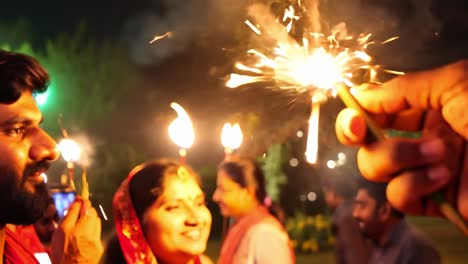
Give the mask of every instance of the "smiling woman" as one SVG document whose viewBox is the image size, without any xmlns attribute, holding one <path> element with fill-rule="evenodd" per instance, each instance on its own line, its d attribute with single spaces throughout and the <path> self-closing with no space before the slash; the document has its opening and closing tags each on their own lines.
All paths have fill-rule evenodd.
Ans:
<svg viewBox="0 0 468 264">
<path fill-rule="evenodd" d="M 136 263 L 150 264 L 163 263 L 186 264 L 204 264 L 212 262 L 203 253 L 205 249 L 211 226 L 211 215 L 205 204 L 205 197 L 201 189 L 198 176 L 189 168 L 171 160 L 158 160 L 145 163 L 134 168 L 115 194 L 113 206 L 116 228 L 116 236 L 109 241 L 102 263 L 116 264 L 123 263 L 131 264 Z"/>
</svg>

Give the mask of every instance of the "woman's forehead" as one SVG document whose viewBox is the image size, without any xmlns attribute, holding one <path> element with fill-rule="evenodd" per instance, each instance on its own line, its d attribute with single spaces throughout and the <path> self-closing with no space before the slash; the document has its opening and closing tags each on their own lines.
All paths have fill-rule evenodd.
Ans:
<svg viewBox="0 0 468 264">
<path fill-rule="evenodd" d="M 174 175 L 166 178 L 164 184 L 164 188 L 162 194 L 166 199 L 171 198 L 169 199 L 188 198 L 195 198 L 203 194 L 203 193 L 195 177 L 194 176 L 184 177 L 179 177 L 178 175 Z"/>
</svg>

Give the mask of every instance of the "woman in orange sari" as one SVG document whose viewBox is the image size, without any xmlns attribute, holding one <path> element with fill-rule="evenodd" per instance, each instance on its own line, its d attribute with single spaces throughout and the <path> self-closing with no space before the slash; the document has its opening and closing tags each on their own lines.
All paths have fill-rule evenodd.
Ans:
<svg viewBox="0 0 468 264">
<path fill-rule="evenodd" d="M 277 214 L 274 210 L 271 200 L 266 196 L 265 182 L 265 178 L 261 169 L 254 160 L 236 157 L 232 157 L 221 164 L 218 170 L 217 181 L 217 187 L 212 199 L 219 205 L 222 216 L 234 218 L 235 222 L 228 232 L 222 246 L 221 253 L 218 264 L 287 264 L 294 263 L 295 257 L 289 239 L 288 235 L 281 223 L 276 219 Z"/>
<path fill-rule="evenodd" d="M 109 264 L 162 264 L 204 264 L 212 262 L 203 253 L 205 249 L 211 226 L 211 215 L 205 204 L 205 198 L 200 186 L 199 178 L 191 169 L 174 161 L 164 160 L 158 160 L 140 165 L 133 169 L 127 178 L 121 185 L 114 197 L 113 207 L 116 229 L 116 235 L 108 243 L 102 263 Z"/>
</svg>

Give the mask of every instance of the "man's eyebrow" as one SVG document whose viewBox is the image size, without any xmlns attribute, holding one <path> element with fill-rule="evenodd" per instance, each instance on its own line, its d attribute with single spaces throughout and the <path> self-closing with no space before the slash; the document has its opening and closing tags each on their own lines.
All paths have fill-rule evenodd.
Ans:
<svg viewBox="0 0 468 264">
<path fill-rule="evenodd" d="M 0 126 L 9 126 L 17 124 L 30 125 L 34 124 L 35 123 L 33 119 L 25 117 L 22 117 L 16 116 L 6 120 L 1 123 L 0 122 Z M 42 116 L 40 120 L 39 119 L 39 124 L 42 124 L 43 120 L 44 120 Z"/>
</svg>

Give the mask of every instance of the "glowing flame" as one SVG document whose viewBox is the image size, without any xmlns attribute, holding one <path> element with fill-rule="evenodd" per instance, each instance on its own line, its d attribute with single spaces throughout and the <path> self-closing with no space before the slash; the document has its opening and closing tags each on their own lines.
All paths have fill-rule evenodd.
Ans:
<svg viewBox="0 0 468 264">
<path fill-rule="evenodd" d="M 165 34 L 156 36 L 149 42 L 151 44 L 162 39 L 167 37 L 168 38 L 172 37 L 175 34 L 172 32 L 166 32 Z"/>
<path fill-rule="evenodd" d="M 81 149 L 80 147 L 74 140 L 70 139 L 63 139 L 59 142 L 58 147 L 65 161 L 70 162 L 74 162 L 78 161 L 81 155 Z"/>
<path fill-rule="evenodd" d="M 252 5 L 249 10 L 249 15 L 255 19 L 255 24 L 249 21 L 245 23 L 259 36 L 256 42 L 258 48 L 248 50 L 246 58 L 241 62 L 237 62 L 235 66 L 237 73 L 231 73 L 225 85 L 230 88 L 235 88 L 246 84 L 260 82 L 275 82 L 281 89 L 294 89 L 299 92 L 306 92 L 312 94 L 312 104 L 307 143 L 306 158 L 308 162 L 313 163 L 317 161 L 320 104 L 325 101 L 331 96 L 336 96 L 338 87 L 343 85 L 354 86 L 359 82 L 375 82 L 378 70 L 382 70 L 395 74 L 403 74 L 399 72 L 386 70 L 372 64 L 372 59 L 366 52 L 367 47 L 375 42 L 369 42 L 371 34 L 361 34 L 357 36 L 348 35 L 345 24 L 341 23 L 332 28 L 331 32 L 328 36 L 320 32 L 311 32 L 304 29 L 302 36 L 290 35 L 294 22 L 300 19 L 300 15 L 308 12 L 299 0 L 298 3 L 299 10 L 294 9 L 292 5 L 286 9 L 282 18 L 276 19 L 270 12 L 269 8 L 260 4 Z M 309 18 L 313 30 L 320 31 L 320 21 L 318 11 L 318 1 L 313 1 Z M 398 39 L 397 37 L 386 40 L 382 44 Z"/>
<path fill-rule="evenodd" d="M 226 84 L 227 87 L 234 88 L 250 83 L 272 81 L 276 81 L 282 89 L 295 89 L 299 91 L 308 91 L 319 92 L 330 95 L 336 93 L 337 85 L 343 83 L 349 86 L 355 86 L 354 78 L 362 75 L 363 71 L 367 72 L 365 81 L 374 81 L 379 66 L 371 64 L 372 59 L 366 52 L 366 48 L 375 42 L 369 42 L 371 34 L 362 34 L 357 37 L 348 35 L 345 24 L 341 23 L 334 27 L 329 36 L 316 32 L 305 32 L 300 42 L 289 35 L 294 22 L 300 18 L 297 11 L 291 6 L 285 10 L 282 20 L 285 25 L 273 18 L 268 9 L 261 5 L 252 5 L 249 14 L 258 20 L 256 26 L 247 19 L 246 23 L 257 35 L 261 35 L 260 41 L 265 41 L 264 45 L 260 44 L 261 49 L 252 49 L 248 51 L 245 61 L 236 63 L 235 68 L 244 73 L 238 74 L 231 74 Z M 383 42 L 387 43 L 399 38 L 395 37 Z M 305 8 L 299 3 L 302 12 L 306 12 Z M 401 72 L 387 71 L 396 74 L 402 74 Z"/>
<path fill-rule="evenodd" d="M 170 106 L 177 112 L 178 117 L 172 121 L 168 128 L 169 135 L 172 141 L 182 149 L 187 149 L 191 147 L 194 142 L 195 136 L 193 127 L 189 116 L 183 107 L 173 101 Z"/>
<path fill-rule="evenodd" d="M 243 135 L 240 126 L 236 122 L 233 126 L 231 123 L 225 123 L 222 130 L 221 140 L 222 144 L 225 148 L 226 152 L 232 152 L 232 151 L 237 149 L 241 146 L 243 139 Z"/>
</svg>

